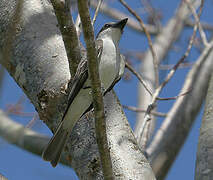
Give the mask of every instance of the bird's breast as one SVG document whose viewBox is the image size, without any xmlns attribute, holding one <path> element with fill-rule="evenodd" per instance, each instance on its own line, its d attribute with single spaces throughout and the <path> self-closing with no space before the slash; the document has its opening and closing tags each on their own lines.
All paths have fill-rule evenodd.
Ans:
<svg viewBox="0 0 213 180">
<path fill-rule="evenodd" d="M 103 39 L 103 48 L 101 58 L 100 60 L 99 71 L 100 78 L 102 85 L 106 91 L 109 88 L 117 76 L 118 72 L 119 72 L 120 56 L 118 50 L 112 40 Z"/>
</svg>

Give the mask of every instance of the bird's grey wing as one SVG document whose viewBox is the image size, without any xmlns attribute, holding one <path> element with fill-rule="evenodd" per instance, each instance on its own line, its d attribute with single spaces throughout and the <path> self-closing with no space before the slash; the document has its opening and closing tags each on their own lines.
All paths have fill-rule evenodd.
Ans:
<svg viewBox="0 0 213 180">
<path fill-rule="evenodd" d="M 97 56 L 98 64 L 100 62 L 101 54 L 102 56 L 103 45 L 103 41 L 99 39 L 97 41 L 96 39 L 96 44 Z M 89 107 L 83 114 L 82 116 L 88 112 L 93 108 L 93 102 Z"/>
<path fill-rule="evenodd" d="M 75 75 L 71 85 L 73 85 L 72 86 L 68 99 L 68 104 L 65 112 L 64 115 L 65 116 L 67 111 L 68 111 L 70 105 L 73 101 L 73 100 L 77 95 L 81 88 L 83 88 L 84 83 L 85 83 L 88 78 L 88 69 L 87 60 L 84 60 L 79 63 L 79 64 Z M 96 40 L 96 44 L 97 56 L 98 62 L 100 62 L 101 55 L 102 53 L 103 45 L 103 41 L 101 40 Z M 83 114 L 83 115 L 88 112 L 88 111 L 92 109 L 92 103 L 91 105 Z M 87 88 L 91 88 L 89 87 L 84 87 Z M 63 116 L 62 120 L 64 118 Z"/>
<path fill-rule="evenodd" d="M 42 154 L 43 159 L 47 161 L 50 161 L 53 167 L 55 167 L 60 159 L 61 153 L 62 152 L 70 133 L 68 129 L 63 128 L 63 120 L 68 110 L 70 105 L 73 101 L 73 100 L 76 96 L 84 84 L 88 77 L 87 65 L 87 61 L 86 60 L 82 60 L 79 64 L 75 75 L 71 83 L 72 83 L 72 85 L 70 93 L 68 99 L 68 104 L 64 114 L 61 122 L 59 126 L 45 149 Z"/>
<path fill-rule="evenodd" d="M 88 78 L 88 73 L 87 60 L 82 60 L 79 64 L 77 69 L 76 72 L 76 73 L 71 83 L 71 88 L 68 98 L 68 102 L 67 107 L 63 116 L 62 121 L 64 118 L 64 117 L 66 114 L 68 110 L 70 105 L 81 89 Z"/>
<path fill-rule="evenodd" d="M 120 66 L 119 71 L 116 78 L 115 79 L 111 85 L 104 93 L 104 95 L 108 92 L 112 90 L 116 83 L 120 80 L 124 73 L 125 65 L 125 56 L 121 54 L 120 55 Z"/>
</svg>

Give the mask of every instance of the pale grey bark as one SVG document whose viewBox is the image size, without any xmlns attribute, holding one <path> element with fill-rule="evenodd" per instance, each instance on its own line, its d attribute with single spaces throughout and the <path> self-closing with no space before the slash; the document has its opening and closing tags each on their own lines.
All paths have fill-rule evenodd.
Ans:
<svg viewBox="0 0 213 180">
<path fill-rule="evenodd" d="M 26 1 L 6 0 L 0 0 L 0 57 L 1 63 L 5 66 L 7 70 L 17 83 L 23 90 L 37 110 L 41 119 L 45 122 L 53 132 L 56 128 L 58 123 L 61 119 L 62 114 L 64 113 L 67 96 L 66 90 L 70 79 L 70 75 L 68 63 L 64 46 L 57 24 L 56 18 L 51 5 L 48 0 L 30 0 Z M 105 112 L 107 124 L 107 132 L 112 160 L 115 179 L 155 179 L 154 175 L 147 161 L 141 152 L 137 144 L 133 134 L 129 126 L 128 122 L 116 97 L 111 91 L 106 96 L 104 100 L 105 104 Z M 94 121 L 91 117 L 91 112 L 79 120 L 72 133 L 69 141 L 65 149 L 64 157 L 67 159 L 67 164 L 73 167 L 80 179 L 103 179 L 99 156 L 96 141 L 94 127 Z M 16 3 L 20 2 L 20 6 L 16 9 Z M 18 14 L 16 10 L 21 10 Z"/>
<path fill-rule="evenodd" d="M 2 55 L 1 62 L 4 66 L 6 60 L 6 69 L 23 90 L 34 105 L 40 116 L 51 128 L 56 127 L 57 121 L 60 120 L 61 113 L 63 113 L 65 98 L 64 99 L 67 82 L 70 80 L 70 76 L 67 58 L 61 35 L 57 27 L 57 22 L 51 6 L 48 1 L 44 0 L 40 1 L 33 0 L 29 1 L 24 1 L 21 14 L 20 21 L 15 23 L 13 21 L 14 17 L 13 16 L 15 9 L 15 0 L 3 0 L 0 4 L 1 5 L 0 14 L 0 27 L 2 27 L 0 37 L 0 51 Z M 7 43 L 13 35 L 15 40 L 12 45 Z M 16 26 L 16 34 L 11 34 L 8 36 L 14 26 Z M 12 56 L 9 59 L 8 56 Z"/>
<path fill-rule="evenodd" d="M 206 100 L 205 110 L 200 131 L 197 154 L 196 164 L 195 175 L 195 180 L 211 180 L 213 177 L 213 168 L 212 170 L 213 164 L 213 75 L 211 75 L 211 78 L 208 89 Z"/>
</svg>

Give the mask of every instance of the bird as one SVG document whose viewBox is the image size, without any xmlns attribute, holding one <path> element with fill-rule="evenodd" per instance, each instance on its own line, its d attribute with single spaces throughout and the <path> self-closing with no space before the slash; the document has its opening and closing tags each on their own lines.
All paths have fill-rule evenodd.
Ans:
<svg viewBox="0 0 213 180">
<path fill-rule="evenodd" d="M 43 159 L 50 162 L 54 168 L 58 163 L 62 152 L 69 136 L 72 130 L 76 123 L 91 107 L 93 102 L 91 84 L 88 72 L 87 58 L 80 61 L 73 79 L 71 82 L 71 89 L 68 98 L 68 104 L 64 114 L 60 123 L 55 133 L 44 150 L 42 154 Z M 101 88 L 104 95 L 113 88 L 115 84 L 119 81 L 124 72 L 125 64 L 124 56 L 120 54 L 119 47 L 119 42 L 125 26 L 129 18 L 125 18 L 115 23 L 115 22 L 106 23 L 99 32 L 96 37 L 96 43 L 98 66 L 99 75 L 101 83 Z"/>
</svg>

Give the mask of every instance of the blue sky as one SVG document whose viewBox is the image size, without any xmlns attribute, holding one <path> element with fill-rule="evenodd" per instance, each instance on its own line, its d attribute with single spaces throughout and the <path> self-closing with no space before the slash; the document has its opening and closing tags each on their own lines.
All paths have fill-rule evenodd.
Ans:
<svg viewBox="0 0 213 180">
<path fill-rule="evenodd" d="M 45 162 L 39 157 L 34 155 L 6 142 L 2 139 L 0 139 L 0 173 L 1 173 L 11 180 L 23 179 L 30 180 L 60 179 L 78 179 L 73 170 L 62 165 L 58 165 L 56 168 L 52 168 L 49 163 Z M 199 134 L 199 129 L 201 122 L 203 111 L 202 109 L 191 131 L 187 140 L 177 158 L 166 179 L 169 180 L 174 180 L 185 179 L 190 180 L 194 179 L 194 173 L 198 138 Z M 23 104 L 25 112 L 34 112 L 35 110 L 20 88 L 16 84 L 14 80 L 6 73 L 4 80 L 4 84 L 1 94 L 0 108 L 5 109 L 10 104 L 14 104 L 22 96 L 26 97 Z M 116 85 L 115 90 L 122 104 L 126 105 L 137 106 L 137 91 L 138 81 L 133 75 L 130 82 L 122 80 Z M 125 52 L 127 50 L 137 50 L 144 51 L 148 48 L 146 38 L 138 33 L 136 33 L 127 27 L 120 42 L 121 51 Z M 162 97 L 169 97 L 176 96 L 181 88 L 185 78 L 189 70 L 187 67 L 182 69 L 179 69 L 168 85 L 165 88 L 161 94 Z M 166 59 L 168 63 L 174 64 L 180 58 L 187 46 L 188 38 L 192 32 L 192 28 L 187 28 L 179 40 L 175 44 L 179 49 L 178 53 L 171 51 Z M 154 7 L 162 11 L 163 17 L 163 24 L 166 24 L 169 18 L 174 14 L 174 10 L 180 1 L 163 0 L 153 1 Z M 205 9 L 209 7 L 213 7 L 213 2 L 209 0 L 206 0 L 203 14 L 201 19 L 211 23 L 211 17 L 213 17 L 213 11 L 207 10 Z M 51 136 L 51 132 L 42 121 L 39 120 L 33 125 L 32 129 Z M 113 20 L 102 15 L 99 15 L 96 24 L 95 29 L 96 33 L 104 23 Z M 167 112 L 171 107 L 174 101 L 170 101 L 168 102 L 159 102 L 158 111 L 163 112 Z M 132 128 L 134 127 L 136 117 L 135 113 L 127 110 L 125 112 Z M 11 114 L 11 118 L 23 124 L 27 125 L 32 118 L 26 117 L 18 117 Z M 199 55 L 196 50 L 193 50 L 187 60 L 190 61 L 194 61 Z M 111 5 L 118 8 L 128 14 L 126 10 L 117 3 L 111 4 Z M 140 0 L 130 6 L 134 8 L 140 7 Z M 162 79 L 165 76 L 167 72 L 165 71 L 160 73 Z M 157 126 L 159 127 L 163 119 L 158 119 Z M 132 61 L 137 70 L 138 61 Z M 128 2 L 133 2 L 129 0 Z"/>
</svg>

